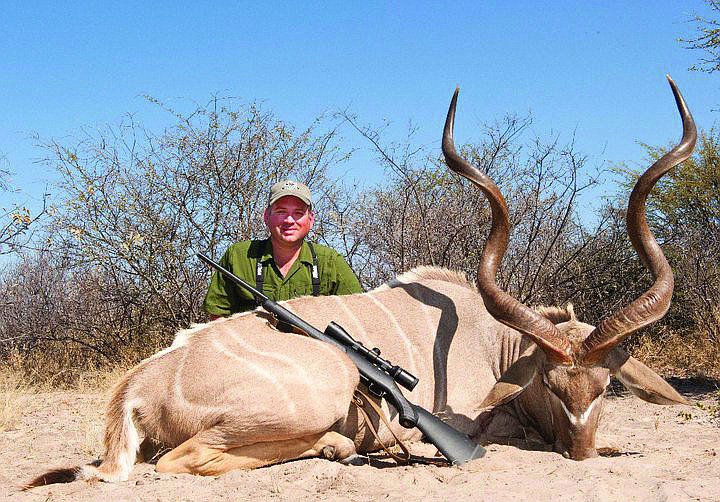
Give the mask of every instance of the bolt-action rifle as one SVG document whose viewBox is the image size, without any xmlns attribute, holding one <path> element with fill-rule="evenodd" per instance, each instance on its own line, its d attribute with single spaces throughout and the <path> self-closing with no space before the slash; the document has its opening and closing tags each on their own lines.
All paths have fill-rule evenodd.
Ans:
<svg viewBox="0 0 720 502">
<path fill-rule="evenodd" d="M 303 320 L 265 295 L 249 284 L 203 254 L 197 253 L 200 259 L 236 284 L 252 294 L 257 304 L 273 315 L 277 320 L 285 323 L 303 332 L 311 337 L 333 345 L 347 354 L 357 367 L 360 375 L 360 381 L 376 396 L 386 399 L 398 412 L 400 425 L 406 428 L 417 427 L 430 442 L 453 464 L 461 464 L 483 456 L 485 449 L 423 408 L 408 401 L 397 386 L 396 382 L 409 390 L 413 389 L 418 382 L 417 378 L 399 366 L 393 364 L 380 356 L 380 349 L 368 349 L 360 342 L 356 340 L 338 324 L 331 322 L 323 332 Z"/>
</svg>

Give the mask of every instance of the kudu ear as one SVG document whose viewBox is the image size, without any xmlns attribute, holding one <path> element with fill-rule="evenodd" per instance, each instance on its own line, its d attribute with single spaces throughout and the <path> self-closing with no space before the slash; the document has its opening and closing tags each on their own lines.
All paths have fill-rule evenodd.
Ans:
<svg viewBox="0 0 720 502">
<path fill-rule="evenodd" d="M 630 392 L 642 399 L 651 403 L 662 405 L 684 404 L 689 405 L 691 404 L 661 377 L 655 372 L 620 348 L 616 347 L 609 352 L 604 362 L 610 370 Z"/>
<path fill-rule="evenodd" d="M 507 403 L 519 395 L 534 379 L 540 366 L 545 357 L 543 351 L 539 350 L 537 346 L 533 345 L 524 352 L 519 359 L 512 364 L 502 375 L 492 388 L 480 406 L 479 409 L 489 409 Z"/>
</svg>

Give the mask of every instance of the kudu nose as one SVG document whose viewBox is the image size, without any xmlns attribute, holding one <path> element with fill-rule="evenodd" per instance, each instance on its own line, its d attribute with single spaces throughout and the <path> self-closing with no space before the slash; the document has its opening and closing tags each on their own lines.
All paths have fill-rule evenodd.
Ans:
<svg viewBox="0 0 720 502">
<path fill-rule="evenodd" d="M 570 450 L 569 454 L 571 459 L 578 461 L 585 460 L 585 459 L 594 458 L 598 456 L 597 452 L 595 448 L 584 448 L 582 449 Z"/>
<path fill-rule="evenodd" d="M 584 459 L 594 458 L 598 456 L 597 450 L 593 447 L 576 446 L 568 448 L 559 440 L 554 445 L 554 451 L 563 455 L 565 458 L 577 461 L 586 460 Z"/>
</svg>

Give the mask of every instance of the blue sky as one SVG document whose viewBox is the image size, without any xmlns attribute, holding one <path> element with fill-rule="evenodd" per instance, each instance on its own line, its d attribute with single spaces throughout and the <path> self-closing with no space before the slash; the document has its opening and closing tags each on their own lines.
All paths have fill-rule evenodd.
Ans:
<svg viewBox="0 0 720 502">
<path fill-rule="evenodd" d="M 702 0 L 536 2 L 518 1 L 394 2 L 79 2 L 3 2 L 0 24 L 0 151 L 20 193 L 2 195 L 1 207 L 13 202 L 35 206 L 46 185 L 52 182 L 52 170 L 36 161 L 45 155 L 30 136 L 63 140 L 82 127 L 117 122 L 127 111 L 154 130 L 171 125 L 173 120 L 142 99 L 146 93 L 171 104 L 206 103 L 213 94 L 237 96 L 248 102 L 260 100 L 281 119 L 303 127 L 321 113 L 349 107 L 363 123 L 380 124 L 385 118 L 393 122 L 388 139 L 402 139 L 410 120 L 419 127 L 418 140 L 439 150 L 439 136 L 451 94 L 458 83 L 462 88 L 456 132 L 458 143 L 479 139 L 482 125 L 509 113 L 534 114 L 533 132 L 543 137 L 554 131 L 569 139 L 574 132 L 578 149 L 589 155 L 595 164 L 625 162 L 634 165 L 642 161 L 645 152 L 637 141 L 662 144 L 680 137 L 679 119 L 664 74 L 671 74 L 683 92 L 700 128 L 710 128 L 718 118 L 720 77 L 686 71 L 701 55 L 686 49 L 675 39 L 694 35 L 693 14 L 709 15 L 709 9 Z M 349 129 L 343 132 L 344 145 L 363 148 L 345 167 L 351 177 L 379 181 L 383 173 L 373 160 L 368 145 Z"/>
</svg>

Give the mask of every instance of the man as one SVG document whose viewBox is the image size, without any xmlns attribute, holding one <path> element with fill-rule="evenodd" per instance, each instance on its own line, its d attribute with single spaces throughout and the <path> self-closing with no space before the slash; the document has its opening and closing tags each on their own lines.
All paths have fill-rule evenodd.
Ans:
<svg viewBox="0 0 720 502">
<path fill-rule="evenodd" d="M 314 223 L 311 192 L 306 185 L 294 181 L 286 180 L 277 183 L 271 187 L 267 208 L 264 213 L 264 220 L 270 235 L 269 239 L 238 242 L 230 246 L 220 261 L 221 265 L 249 283 L 253 283 L 270 298 L 276 301 L 286 300 L 303 295 L 342 295 L 362 292 L 359 281 L 341 255 L 332 249 L 318 244 L 313 244 L 305 240 Z M 214 272 L 203 306 L 212 319 L 252 309 L 256 306 L 251 294 L 227 280 L 221 274 Z"/>
</svg>

